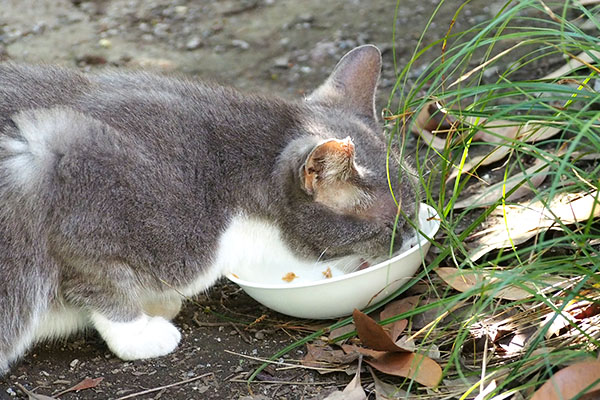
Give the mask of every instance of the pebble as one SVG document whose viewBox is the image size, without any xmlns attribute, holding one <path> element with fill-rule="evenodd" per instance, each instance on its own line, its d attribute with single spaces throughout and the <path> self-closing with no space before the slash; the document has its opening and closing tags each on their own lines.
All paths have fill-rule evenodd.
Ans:
<svg viewBox="0 0 600 400">
<path fill-rule="evenodd" d="M 77 359 L 75 359 L 71 361 L 69 365 L 70 365 L 71 368 L 74 368 L 79 362 L 79 360 Z"/>
<path fill-rule="evenodd" d="M 289 57 L 285 56 L 281 56 L 274 59 L 273 64 L 276 68 L 288 68 L 289 66 Z"/>
<path fill-rule="evenodd" d="M 235 46 L 245 50 L 249 49 L 250 46 L 249 43 L 243 40 L 237 39 L 233 39 L 231 42 L 233 46 Z"/>
<path fill-rule="evenodd" d="M 151 27 L 148 23 L 144 22 L 142 22 L 138 25 L 138 29 L 139 29 L 143 32 L 149 32 L 151 31 Z"/>
<path fill-rule="evenodd" d="M 154 27 L 153 32 L 155 36 L 160 37 L 165 37 L 168 35 L 169 25 L 164 23 L 157 23 Z"/>
<path fill-rule="evenodd" d="M 106 48 L 107 48 L 111 47 L 112 43 L 109 39 L 105 38 L 101 39 L 100 39 L 98 43 L 101 47 Z"/>
<path fill-rule="evenodd" d="M 193 50 L 197 49 L 202 46 L 202 39 L 198 36 L 194 36 L 188 40 L 186 44 L 186 49 L 189 50 Z"/>
<path fill-rule="evenodd" d="M 255 338 L 259 340 L 263 340 L 265 337 L 265 336 L 264 332 L 260 331 L 257 331 L 255 334 Z"/>
<path fill-rule="evenodd" d="M 188 10 L 188 7 L 179 5 L 181 6 L 176 6 L 175 5 L 174 10 L 176 14 L 181 16 L 186 14 Z"/>
</svg>

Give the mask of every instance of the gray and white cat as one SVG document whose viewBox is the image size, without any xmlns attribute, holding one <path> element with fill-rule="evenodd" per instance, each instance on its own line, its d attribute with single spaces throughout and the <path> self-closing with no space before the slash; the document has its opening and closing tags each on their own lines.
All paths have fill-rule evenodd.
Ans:
<svg viewBox="0 0 600 400">
<path fill-rule="evenodd" d="M 205 290 L 234 265 L 282 262 L 269 255 L 286 253 L 286 262 L 302 264 L 320 259 L 373 257 L 388 254 L 398 207 L 411 218 L 416 213 L 415 177 L 401 162 L 392 156 L 389 161 L 389 183 L 386 168 L 386 141 L 378 125 L 373 101 L 381 67 L 381 55 L 376 47 L 368 45 L 356 48 L 342 59 L 326 82 L 304 101 L 290 102 L 279 98 L 246 95 L 224 87 L 137 72 L 114 71 L 87 75 L 58 67 L 0 64 L 0 375 L 36 341 L 64 336 L 86 327 L 94 327 L 117 357 L 127 360 L 161 356 L 175 350 L 181 334 L 170 321 L 181 308 L 182 294 L 190 296 Z M 401 216 L 394 246 L 399 247 L 411 226 Z"/>
</svg>

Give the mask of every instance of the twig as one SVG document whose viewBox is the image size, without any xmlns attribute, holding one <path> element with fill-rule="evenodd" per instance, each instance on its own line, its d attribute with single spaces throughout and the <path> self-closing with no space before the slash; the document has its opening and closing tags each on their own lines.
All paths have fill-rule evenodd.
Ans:
<svg viewBox="0 0 600 400">
<path fill-rule="evenodd" d="M 29 397 L 30 399 L 34 400 L 38 399 L 41 400 L 44 398 L 52 398 L 47 396 L 42 395 L 38 395 L 38 394 L 28 390 L 24 386 L 17 382 L 15 382 L 15 385 Z"/>
<path fill-rule="evenodd" d="M 142 391 L 117 398 L 116 400 L 123 400 L 132 398 L 162 390 L 168 388 L 185 384 L 189 383 L 214 374 L 213 372 L 209 372 L 195 377 L 178 382 Z"/>
<path fill-rule="evenodd" d="M 230 354 L 260 362 L 291 367 L 321 371 L 326 371 L 333 372 L 344 371 L 340 369 L 318 367 L 312 367 L 299 364 L 295 364 L 265 359 L 263 358 L 250 356 L 228 350 L 224 350 L 225 352 Z"/>
<path fill-rule="evenodd" d="M 243 341 L 249 344 L 251 344 L 253 343 L 251 338 L 250 338 L 240 329 L 232 322 L 230 324 L 233 328 L 239 335 Z"/>
<path fill-rule="evenodd" d="M 306 386 L 315 385 L 334 385 L 339 386 L 341 383 L 333 381 L 323 382 L 307 382 L 285 381 L 275 381 L 261 380 L 259 381 L 252 381 L 251 384 L 277 384 L 302 385 L 308 385 Z M 235 378 L 228 381 L 230 382 L 239 383 L 248 383 L 248 380 Z"/>
</svg>

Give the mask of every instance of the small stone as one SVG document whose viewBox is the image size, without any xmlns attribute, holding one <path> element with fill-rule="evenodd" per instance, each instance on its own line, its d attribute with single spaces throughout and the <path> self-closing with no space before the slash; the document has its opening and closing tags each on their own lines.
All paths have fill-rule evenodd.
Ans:
<svg viewBox="0 0 600 400">
<path fill-rule="evenodd" d="M 157 23 L 154 27 L 153 32 L 155 36 L 160 37 L 165 37 L 168 35 L 169 25 L 164 23 Z"/>
<path fill-rule="evenodd" d="M 186 49 L 189 50 L 193 50 L 197 49 L 202 46 L 202 39 L 198 36 L 194 36 L 188 40 L 186 44 Z"/>
<path fill-rule="evenodd" d="M 47 25 L 44 21 L 40 21 L 33 26 L 32 31 L 35 34 L 40 34 L 44 32 L 48 26 Z"/>
<path fill-rule="evenodd" d="M 273 65 L 277 68 L 288 68 L 289 66 L 289 57 L 285 56 L 280 56 L 282 57 L 278 57 L 273 60 Z"/>
<path fill-rule="evenodd" d="M 314 22 L 315 18 L 312 14 L 303 14 L 298 17 L 300 21 L 306 23 L 310 23 Z"/>
<path fill-rule="evenodd" d="M 112 43 L 109 39 L 103 38 L 104 39 L 100 39 L 98 43 L 101 47 L 106 48 L 110 48 L 112 44 Z"/>
<path fill-rule="evenodd" d="M 231 42 L 233 46 L 238 47 L 244 50 L 250 49 L 248 48 L 250 47 L 249 43 L 243 40 L 237 39 L 235 39 Z"/>
<path fill-rule="evenodd" d="M 206 392 L 211 388 L 207 385 L 202 385 L 197 388 L 197 391 L 201 394 Z"/>
<path fill-rule="evenodd" d="M 79 362 L 79 360 L 77 359 L 73 359 L 75 360 L 72 360 L 70 364 L 69 364 L 71 368 L 74 368 Z"/>
<path fill-rule="evenodd" d="M 259 340 L 263 340 L 265 337 L 265 335 L 263 331 L 257 331 L 255 334 L 255 338 Z"/>
<path fill-rule="evenodd" d="M 188 10 L 188 7 L 179 5 L 181 6 L 176 6 L 175 5 L 174 10 L 176 14 L 181 16 L 186 14 Z"/>
</svg>

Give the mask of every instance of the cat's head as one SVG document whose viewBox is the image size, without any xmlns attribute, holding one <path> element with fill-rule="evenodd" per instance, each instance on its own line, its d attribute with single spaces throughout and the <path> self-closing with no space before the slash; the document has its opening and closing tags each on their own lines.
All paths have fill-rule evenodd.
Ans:
<svg viewBox="0 0 600 400">
<path fill-rule="evenodd" d="M 400 158 L 396 139 L 390 146 L 378 121 L 375 109 L 375 97 L 382 61 L 380 52 L 375 46 L 367 45 L 353 49 L 341 59 L 327 80 L 305 100 L 307 112 L 303 113 L 302 127 L 303 135 L 288 147 L 286 156 L 295 170 L 292 184 L 295 198 L 301 201 L 316 203 L 336 214 L 392 227 L 398 214 L 396 241 L 400 245 L 403 236 L 412 235 L 414 231 L 404 218 L 414 218 L 418 202 L 416 194 L 416 179 L 413 171 Z M 367 238 L 355 246 L 368 255 L 383 255 L 390 250 L 390 237 Z M 349 249 L 329 249 L 329 254 L 338 255 Z"/>
</svg>

